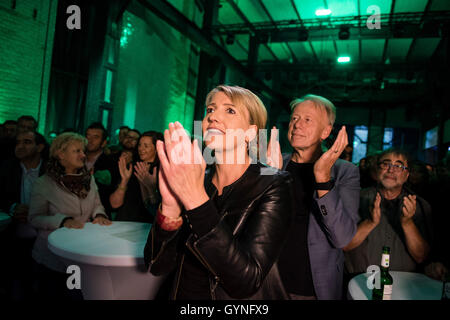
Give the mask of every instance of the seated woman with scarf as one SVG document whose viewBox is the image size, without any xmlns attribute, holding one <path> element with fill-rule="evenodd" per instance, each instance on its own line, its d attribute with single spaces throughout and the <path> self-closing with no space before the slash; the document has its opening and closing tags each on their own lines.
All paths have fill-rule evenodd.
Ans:
<svg viewBox="0 0 450 320">
<path fill-rule="evenodd" d="M 62 227 L 79 229 L 83 228 L 85 223 L 89 221 L 103 225 L 110 225 L 111 221 L 107 218 L 104 208 L 101 204 L 95 180 L 86 169 L 85 162 L 86 157 L 84 152 L 87 142 L 86 138 L 73 132 L 67 132 L 61 134 L 53 140 L 50 150 L 50 158 L 48 162 L 47 172 L 34 183 L 31 196 L 28 220 L 31 225 L 39 231 L 33 249 L 32 256 L 37 265 L 41 297 L 47 298 L 51 297 L 57 299 L 73 297 L 73 293 L 68 290 L 66 284 L 67 277 L 65 265 L 48 248 L 48 236 L 54 230 Z"/>
</svg>

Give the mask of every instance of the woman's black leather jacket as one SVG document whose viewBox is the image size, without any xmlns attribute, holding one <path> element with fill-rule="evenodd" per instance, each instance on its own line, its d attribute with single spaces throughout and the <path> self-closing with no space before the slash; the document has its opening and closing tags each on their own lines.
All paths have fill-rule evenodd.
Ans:
<svg viewBox="0 0 450 320">
<path fill-rule="evenodd" d="M 211 299 L 288 299 L 278 272 L 277 261 L 282 248 L 286 240 L 293 217 L 293 198 L 291 185 L 292 179 L 289 173 L 280 171 L 263 172 L 270 169 L 259 163 L 250 166 L 238 180 L 223 189 L 221 207 L 217 208 L 220 218 L 219 223 L 203 236 L 197 237 L 192 233 L 188 223 L 184 223 L 180 229 L 170 232 L 163 230 L 155 223 L 151 229 L 144 253 L 145 263 L 153 275 L 164 275 L 176 270 L 171 298 L 176 299 L 181 269 L 183 265 L 185 245 L 209 271 Z M 211 199 L 217 191 L 211 181 L 213 172 L 207 171 L 205 178 L 205 189 Z M 188 216 L 183 218 L 189 220 Z"/>
</svg>

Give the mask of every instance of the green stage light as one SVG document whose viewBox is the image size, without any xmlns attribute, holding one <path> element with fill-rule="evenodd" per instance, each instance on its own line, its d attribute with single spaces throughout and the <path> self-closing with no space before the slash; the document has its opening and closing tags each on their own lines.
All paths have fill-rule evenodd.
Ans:
<svg viewBox="0 0 450 320">
<path fill-rule="evenodd" d="M 332 11 L 329 9 L 319 9 L 315 11 L 316 16 L 326 16 L 330 15 Z"/>
<path fill-rule="evenodd" d="M 347 63 L 351 61 L 351 58 L 348 56 L 340 56 L 342 57 L 338 57 L 338 60 L 337 58 L 338 63 Z"/>
</svg>

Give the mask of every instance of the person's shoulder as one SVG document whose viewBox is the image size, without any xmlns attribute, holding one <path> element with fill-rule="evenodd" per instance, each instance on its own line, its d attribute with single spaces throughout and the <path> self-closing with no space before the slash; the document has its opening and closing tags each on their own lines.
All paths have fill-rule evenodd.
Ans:
<svg viewBox="0 0 450 320">
<path fill-rule="evenodd" d="M 251 169 L 254 173 L 258 175 L 258 179 L 264 181 L 268 183 L 286 183 L 291 181 L 292 179 L 291 175 L 288 171 L 280 170 L 278 169 L 258 162 L 257 164 L 253 165 Z"/>
<path fill-rule="evenodd" d="M 52 178 L 45 173 L 36 179 L 33 184 L 33 189 L 40 192 L 46 193 L 46 190 L 51 187 L 52 184 L 54 183 Z"/>
<path fill-rule="evenodd" d="M 342 159 L 337 159 L 333 167 L 333 174 L 336 180 L 341 181 L 354 181 L 354 179 L 358 178 L 359 180 L 359 170 L 357 166 L 350 162 Z"/>
<path fill-rule="evenodd" d="M 373 196 L 375 196 L 376 192 L 376 188 L 374 187 L 369 187 L 362 189 L 360 192 L 361 197 L 365 198 L 369 198 Z"/>
<path fill-rule="evenodd" d="M 52 178 L 46 173 L 44 173 L 44 174 L 37 178 L 34 183 L 38 183 L 42 184 L 46 183 L 45 184 L 53 182 Z"/>
<path fill-rule="evenodd" d="M 339 170 L 357 170 L 358 168 L 356 165 L 351 162 L 348 161 L 343 159 L 337 159 L 337 161 L 335 163 L 335 167 Z"/>
<path fill-rule="evenodd" d="M 430 203 L 425 199 L 422 197 L 418 195 L 416 195 L 416 201 L 418 204 L 418 205 L 422 207 L 421 209 L 423 210 L 425 214 L 431 213 L 432 208 L 431 207 Z"/>
</svg>

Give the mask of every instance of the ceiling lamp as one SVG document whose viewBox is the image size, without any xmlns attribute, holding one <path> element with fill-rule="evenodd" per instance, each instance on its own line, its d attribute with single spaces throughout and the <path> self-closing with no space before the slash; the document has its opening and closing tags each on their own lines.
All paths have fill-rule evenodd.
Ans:
<svg viewBox="0 0 450 320">
<path fill-rule="evenodd" d="M 340 40 L 345 40 L 349 39 L 350 36 L 349 27 L 341 27 L 339 32 L 338 36 Z"/>
<path fill-rule="evenodd" d="M 331 14 L 331 10 L 329 9 L 319 9 L 315 11 L 316 16 L 327 16 Z"/>
<path fill-rule="evenodd" d="M 342 57 L 338 57 L 337 62 L 340 63 L 347 63 L 351 61 L 351 58 L 348 56 L 340 56 Z"/>
</svg>

